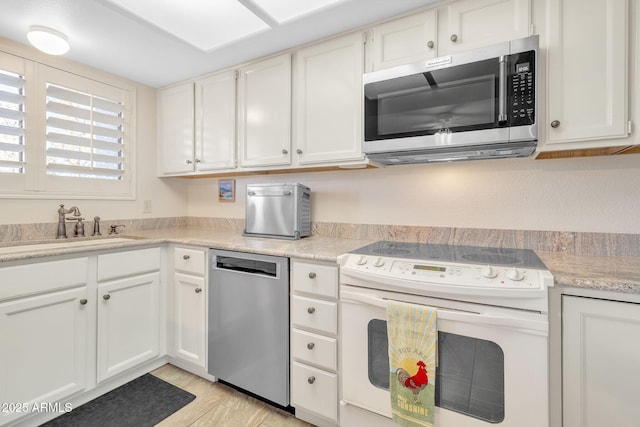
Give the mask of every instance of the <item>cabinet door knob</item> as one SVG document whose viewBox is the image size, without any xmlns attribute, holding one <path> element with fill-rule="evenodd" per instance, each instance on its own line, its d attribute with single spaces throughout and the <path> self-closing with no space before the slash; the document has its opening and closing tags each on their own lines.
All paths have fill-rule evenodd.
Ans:
<svg viewBox="0 0 640 427">
<path fill-rule="evenodd" d="M 450 36 L 450 40 L 455 43 L 456 41 L 457 43 L 458 38 L 459 37 L 455 34 L 453 34 Z"/>
<path fill-rule="evenodd" d="M 286 149 L 282 149 L 282 154 L 286 155 L 287 153 L 288 155 L 288 150 Z"/>
<path fill-rule="evenodd" d="M 312 342 L 311 342 L 307 344 L 307 348 L 310 350 L 312 350 L 315 346 L 316 345 Z"/>
<path fill-rule="evenodd" d="M 79 301 L 80 305 L 86 305 L 88 302 L 88 300 L 86 299 L 82 299 Z"/>
<path fill-rule="evenodd" d="M 103 295 L 103 298 L 105 301 L 110 299 L 110 294 L 107 294 Z"/>
<path fill-rule="evenodd" d="M 316 278 L 316 273 L 314 272 L 310 272 L 308 276 L 311 280 L 312 279 Z"/>
<path fill-rule="evenodd" d="M 186 164 L 191 164 L 194 163 L 190 160 L 186 160 Z"/>
<path fill-rule="evenodd" d="M 560 121 L 556 120 L 553 120 L 550 125 L 551 125 L 552 128 L 558 128 L 560 125 Z"/>
<path fill-rule="evenodd" d="M 200 288 L 196 288 L 195 291 L 195 293 L 201 293 L 202 291 L 202 289 Z"/>
<path fill-rule="evenodd" d="M 201 160 L 197 158 L 195 160 L 196 163 L 201 163 Z"/>
<path fill-rule="evenodd" d="M 307 380 L 309 384 L 314 384 L 316 380 L 315 376 L 311 376 L 307 378 L 309 379 Z"/>
<path fill-rule="evenodd" d="M 190 259 L 190 255 L 183 255 L 183 260 L 188 260 Z"/>
<path fill-rule="evenodd" d="M 315 311 L 315 307 L 308 307 L 307 311 L 309 314 L 313 314 Z"/>
<path fill-rule="evenodd" d="M 302 149 L 299 149 L 299 147 L 296 151 L 297 154 L 301 154 L 303 153 Z"/>
<path fill-rule="evenodd" d="M 435 45 L 436 44 L 432 41 L 428 41 L 427 44 L 427 46 L 429 49 L 433 49 Z"/>
</svg>

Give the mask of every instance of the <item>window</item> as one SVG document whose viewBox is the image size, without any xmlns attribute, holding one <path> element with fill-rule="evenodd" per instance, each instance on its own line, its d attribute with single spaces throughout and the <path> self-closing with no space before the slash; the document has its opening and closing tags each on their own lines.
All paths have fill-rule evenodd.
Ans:
<svg viewBox="0 0 640 427">
<path fill-rule="evenodd" d="M 16 197 L 134 199 L 134 182 L 135 88 L 123 84 L 124 88 L 0 52 L 0 197 Z"/>
<path fill-rule="evenodd" d="M 124 174 L 123 107 L 119 102 L 76 91 L 48 83 L 46 89 L 46 134 L 47 174 L 83 178 L 121 180 Z"/>
<path fill-rule="evenodd" d="M 24 99 L 24 77 L 19 74 L 0 69 L 0 173 L 9 173 L 20 174 L 24 173 Z"/>
</svg>

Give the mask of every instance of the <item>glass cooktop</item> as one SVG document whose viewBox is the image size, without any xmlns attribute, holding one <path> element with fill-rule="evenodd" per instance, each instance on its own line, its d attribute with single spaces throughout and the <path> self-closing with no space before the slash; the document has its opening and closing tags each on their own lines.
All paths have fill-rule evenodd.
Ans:
<svg viewBox="0 0 640 427">
<path fill-rule="evenodd" d="M 472 264 L 478 264 L 500 266 L 517 266 L 522 268 L 541 269 L 547 269 L 534 251 L 527 249 L 501 248 L 431 244 L 385 241 L 378 241 L 350 252 L 356 254 L 389 257 L 402 259 L 426 260 Z"/>
</svg>

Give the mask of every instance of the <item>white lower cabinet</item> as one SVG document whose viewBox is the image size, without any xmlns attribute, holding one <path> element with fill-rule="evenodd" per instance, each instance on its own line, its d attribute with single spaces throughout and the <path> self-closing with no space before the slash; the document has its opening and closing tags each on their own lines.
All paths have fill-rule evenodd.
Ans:
<svg viewBox="0 0 640 427">
<path fill-rule="evenodd" d="M 61 413 L 41 410 L 42 405 L 56 405 L 63 410 L 71 402 L 82 402 L 87 395 L 101 389 L 105 392 L 145 372 L 146 362 L 150 367 L 163 354 L 166 329 L 163 325 L 161 266 L 162 248 L 156 247 L 90 255 L 81 257 L 38 262 L 37 259 L 0 268 L 0 403 L 13 406 L 3 406 L 0 415 L 0 425 L 19 423 L 26 425 L 37 425 Z"/>
<path fill-rule="evenodd" d="M 338 424 L 338 367 L 337 360 L 338 348 L 337 329 L 338 269 L 336 264 L 303 261 L 291 259 L 291 338 L 290 342 L 291 356 L 291 405 L 296 408 L 296 416 L 317 425 L 325 425 L 329 426 Z"/>
<path fill-rule="evenodd" d="M 2 336 L 2 350 L 0 354 L 0 402 L 4 404 L 25 404 L 28 413 L 35 404 L 42 402 L 53 402 L 84 390 L 87 384 L 86 367 L 88 354 L 87 349 L 87 290 L 85 285 L 74 289 L 56 291 L 0 304 L 0 336 Z M 0 425 L 24 414 L 11 408 L 4 408 L 0 418 Z"/>
<path fill-rule="evenodd" d="M 640 379 L 640 304 L 563 295 L 562 300 L 562 349 L 563 427 L 605 426 L 634 427 L 639 425 L 640 411 L 637 389 Z"/>
<path fill-rule="evenodd" d="M 107 254 L 98 256 L 98 280 L 104 280 L 98 283 L 98 326 L 97 381 L 102 381 L 143 362 L 158 356 L 160 337 L 160 317 L 159 306 L 160 284 L 160 248 L 151 248 Z"/>
<path fill-rule="evenodd" d="M 27 264 L 0 268 L 0 336 L 2 340 L 0 354 L 0 403 L 15 406 L 2 408 L 0 415 L 0 425 L 11 422 L 31 412 L 34 405 L 56 401 L 85 390 L 92 381 L 87 375 L 87 366 L 93 354 L 89 348 L 90 317 L 93 303 L 88 296 L 87 286 L 89 280 L 88 259 L 84 257 L 76 259 Z"/>
<path fill-rule="evenodd" d="M 206 370 L 206 324 L 207 320 L 206 313 L 206 249 L 175 247 L 174 252 L 173 300 L 173 340 L 171 353 L 175 357 L 191 363 Z"/>
<path fill-rule="evenodd" d="M 301 407 L 314 413 L 319 414 L 333 421 L 337 421 L 338 382 L 338 378 L 337 374 L 323 370 L 301 363 L 293 361 L 291 372 L 291 394 L 295 397 L 295 401 L 292 401 L 295 407 Z"/>
<path fill-rule="evenodd" d="M 159 352 L 159 298 L 160 276 L 159 271 L 130 278 L 111 281 L 100 285 L 98 291 L 98 370 L 97 377 L 99 382 L 118 374 L 134 366 L 158 356 Z"/>
</svg>

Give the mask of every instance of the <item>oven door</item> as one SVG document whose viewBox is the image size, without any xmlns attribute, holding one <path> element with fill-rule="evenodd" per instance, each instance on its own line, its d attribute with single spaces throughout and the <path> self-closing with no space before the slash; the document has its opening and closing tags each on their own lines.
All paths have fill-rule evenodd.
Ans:
<svg viewBox="0 0 640 427">
<path fill-rule="evenodd" d="M 341 426 L 392 426 L 389 386 L 390 377 L 388 355 L 386 323 L 386 300 L 390 299 L 438 308 L 438 365 L 436 371 L 436 403 L 434 425 L 450 427 L 502 426 L 515 427 L 539 427 L 548 425 L 548 317 L 542 314 L 376 290 L 351 287 L 342 285 L 340 297 L 341 389 Z"/>
</svg>

